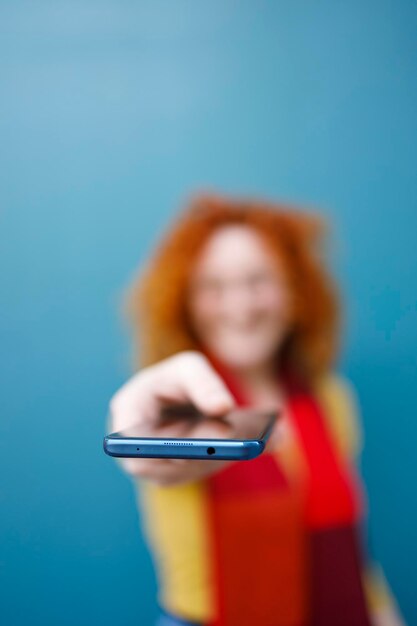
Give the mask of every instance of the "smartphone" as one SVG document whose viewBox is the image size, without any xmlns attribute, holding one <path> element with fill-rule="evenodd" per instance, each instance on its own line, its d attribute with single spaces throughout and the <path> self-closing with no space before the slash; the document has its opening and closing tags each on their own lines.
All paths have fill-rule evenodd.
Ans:
<svg viewBox="0 0 417 626">
<path fill-rule="evenodd" d="M 248 460 L 259 456 L 265 449 L 266 443 L 279 416 L 278 411 L 263 411 L 246 408 L 236 409 L 219 418 L 208 417 L 189 405 L 165 407 L 162 413 L 157 428 L 140 424 L 130 427 L 125 430 L 107 435 L 104 439 L 103 445 L 105 453 L 114 457 L 147 458 L 195 459 L 220 460 Z M 215 425 L 217 419 L 220 432 L 225 431 L 233 432 L 233 437 L 189 437 L 186 433 L 204 430 L 204 420 L 210 420 L 210 426 Z"/>
</svg>

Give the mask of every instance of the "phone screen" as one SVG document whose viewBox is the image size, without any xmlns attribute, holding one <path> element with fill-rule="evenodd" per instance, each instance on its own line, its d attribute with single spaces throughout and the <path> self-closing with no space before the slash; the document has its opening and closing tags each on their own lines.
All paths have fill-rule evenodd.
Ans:
<svg viewBox="0 0 417 626">
<path fill-rule="evenodd" d="M 190 405 L 175 405 L 164 408 L 161 412 L 159 420 L 155 424 L 139 423 L 111 435 L 112 438 L 171 438 L 176 439 L 193 438 L 213 438 L 239 440 L 261 440 L 278 416 L 277 410 L 262 411 L 249 408 L 237 408 L 220 417 L 209 417 Z"/>
</svg>

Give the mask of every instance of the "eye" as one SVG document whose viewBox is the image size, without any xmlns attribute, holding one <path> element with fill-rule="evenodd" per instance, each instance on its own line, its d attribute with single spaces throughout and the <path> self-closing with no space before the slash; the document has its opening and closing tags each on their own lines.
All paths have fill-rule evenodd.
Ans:
<svg viewBox="0 0 417 626">
<path fill-rule="evenodd" d="M 194 284 L 194 289 L 196 293 L 211 296 L 216 296 L 221 294 L 223 288 L 223 284 L 221 280 L 214 278 L 208 277 L 198 281 L 198 282 Z"/>
</svg>

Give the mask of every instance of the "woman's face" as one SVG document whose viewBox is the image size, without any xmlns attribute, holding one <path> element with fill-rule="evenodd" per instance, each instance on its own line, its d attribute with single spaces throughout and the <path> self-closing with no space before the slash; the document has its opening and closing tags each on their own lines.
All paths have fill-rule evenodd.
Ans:
<svg viewBox="0 0 417 626">
<path fill-rule="evenodd" d="M 228 225 L 219 228 L 208 240 L 196 261 L 191 275 L 189 297 L 189 312 L 193 329 L 202 346 L 231 368 L 243 370 L 258 368 L 270 363 L 288 331 L 290 320 L 290 296 L 283 269 L 277 257 L 260 235 L 253 228 L 243 225 Z"/>
</svg>

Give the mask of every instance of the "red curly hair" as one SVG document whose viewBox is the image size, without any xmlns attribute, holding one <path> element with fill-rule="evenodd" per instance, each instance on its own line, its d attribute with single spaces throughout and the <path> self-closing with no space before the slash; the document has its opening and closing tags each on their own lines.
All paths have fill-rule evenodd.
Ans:
<svg viewBox="0 0 417 626">
<path fill-rule="evenodd" d="M 333 366 L 339 348 L 340 306 L 335 286 L 327 271 L 322 256 L 326 224 L 321 217 L 285 205 L 256 200 L 233 199 L 210 194 L 201 194 L 194 197 L 159 244 L 153 256 L 135 280 L 127 295 L 127 313 L 133 326 L 135 337 L 136 361 L 138 365 L 146 366 L 183 350 L 200 349 L 189 322 L 187 310 L 187 294 L 190 271 L 205 242 L 217 228 L 231 224 L 246 225 L 256 230 L 276 253 L 286 272 L 295 305 L 291 327 L 284 342 L 279 348 L 278 359 L 310 382 Z"/>
</svg>

